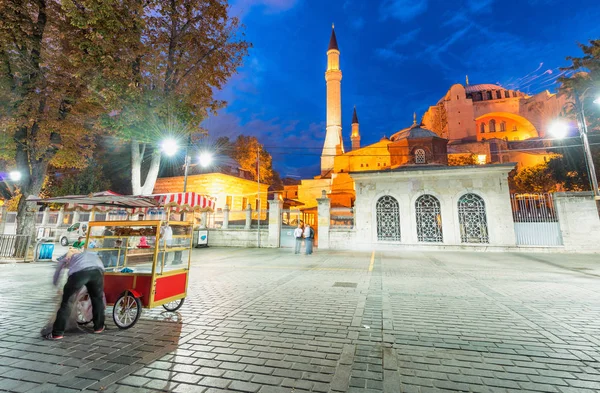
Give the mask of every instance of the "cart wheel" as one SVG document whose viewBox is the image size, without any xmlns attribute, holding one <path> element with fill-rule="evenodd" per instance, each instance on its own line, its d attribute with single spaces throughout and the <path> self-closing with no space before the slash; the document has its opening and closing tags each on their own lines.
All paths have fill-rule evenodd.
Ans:
<svg viewBox="0 0 600 393">
<path fill-rule="evenodd" d="M 185 298 L 181 298 L 183 299 L 176 300 L 165 304 L 163 304 L 163 308 L 164 308 L 168 311 L 172 312 L 176 311 L 180 308 L 181 308 L 184 303 Z"/>
<path fill-rule="evenodd" d="M 125 292 L 119 296 L 119 297 L 115 303 L 113 309 L 113 319 L 116 325 L 121 329 L 127 329 L 133 326 L 138 320 L 142 311 L 142 305 L 140 299 L 134 296 L 129 292 Z"/>
</svg>

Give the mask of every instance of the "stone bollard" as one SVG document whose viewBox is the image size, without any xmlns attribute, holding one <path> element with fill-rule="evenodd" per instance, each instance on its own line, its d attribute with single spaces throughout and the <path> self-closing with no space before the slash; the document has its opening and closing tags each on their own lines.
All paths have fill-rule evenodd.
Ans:
<svg viewBox="0 0 600 393">
<path fill-rule="evenodd" d="M 223 216 L 222 229 L 228 229 L 229 225 L 229 217 L 230 209 L 228 205 L 225 205 L 224 209 L 223 210 Z"/>
<path fill-rule="evenodd" d="M 251 229 L 252 211 L 252 209 L 251 204 L 248 204 L 246 210 L 246 217 L 245 228 L 243 228 L 247 230 Z"/>
</svg>

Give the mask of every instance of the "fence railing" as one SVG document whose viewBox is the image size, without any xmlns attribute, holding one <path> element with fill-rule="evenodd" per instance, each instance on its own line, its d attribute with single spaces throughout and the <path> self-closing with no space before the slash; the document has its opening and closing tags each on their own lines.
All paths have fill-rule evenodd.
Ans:
<svg viewBox="0 0 600 393">
<path fill-rule="evenodd" d="M 330 213 L 330 228 L 343 228 L 350 229 L 354 227 L 354 210 L 351 208 L 338 207 L 336 208 L 331 208 Z"/>
<path fill-rule="evenodd" d="M 31 236 L 23 235 L 0 235 L 0 258 L 21 259 L 26 260 L 31 243 Z"/>
<path fill-rule="evenodd" d="M 515 194 L 511 196 L 511 201 L 516 240 L 517 245 L 534 246 L 559 246 L 563 244 L 560 225 L 556 211 L 552 194 Z"/>
<path fill-rule="evenodd" d="M 514 222 L 558 222 L 558 218 L 555 209 L 553 195 L 546 193 L 544 194 L 515 194 L 511 195 L 511 200 Z"/>
</svg>

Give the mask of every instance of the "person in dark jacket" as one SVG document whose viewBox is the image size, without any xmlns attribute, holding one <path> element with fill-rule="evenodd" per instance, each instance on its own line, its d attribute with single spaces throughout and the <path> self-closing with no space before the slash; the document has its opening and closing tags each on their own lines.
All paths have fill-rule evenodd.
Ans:
<svg viewBox="0 0 600 393">
<path fill-rule="evenodd" d="M 45 339 L 54 340 L 62 339 L 67 321 L 71 312 L 71 305 L 70 300 L 71 296 L 79 292 L 84 285 L 86 286 L 91 300 L 94 328 L 94 333 L 101 333 L 105 327 L 104 323 L 105 317 L 104 313 L 103 292 L 104 267 L 102 262 L 96 253 L 71 249 L 67 254 L 59 258 L 57 267 L 54 275 L 53 282 L 55 286 L 58 284 L 61 272 L 64 268 L 68 269 L 68 279 L 63 289 L 62 299 L 60 307 L 56 315 L 56 319 L 53 325 L 52 332 L 44 336 Z"/>
</svg>

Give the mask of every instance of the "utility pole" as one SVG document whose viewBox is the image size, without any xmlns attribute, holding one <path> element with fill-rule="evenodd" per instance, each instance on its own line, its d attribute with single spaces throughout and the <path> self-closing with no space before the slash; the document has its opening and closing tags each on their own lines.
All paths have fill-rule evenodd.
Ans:
<svg viewBox="0 0 600 393">
<path fill-rule="evenodd" d="M 187 180 L 190 161 L 189 153 L 189 149 L 191 144 L 191 133 L 188 137 L 188 142 L 186 146 L 184 164 L 184 177 L 183 192 L 185 193 L 187 190 Z"/>
<path fill-rule="evenodd" d="M 258 223 L 257 228 L 258 226 L 257 235 L 257 247 L 260 248 L 260 228 L 261 210 L 260 189 L 260 146 L 257 146 L 257 195 L 258 207 L 257 211 L 258 215 Z"/>
</svg>

